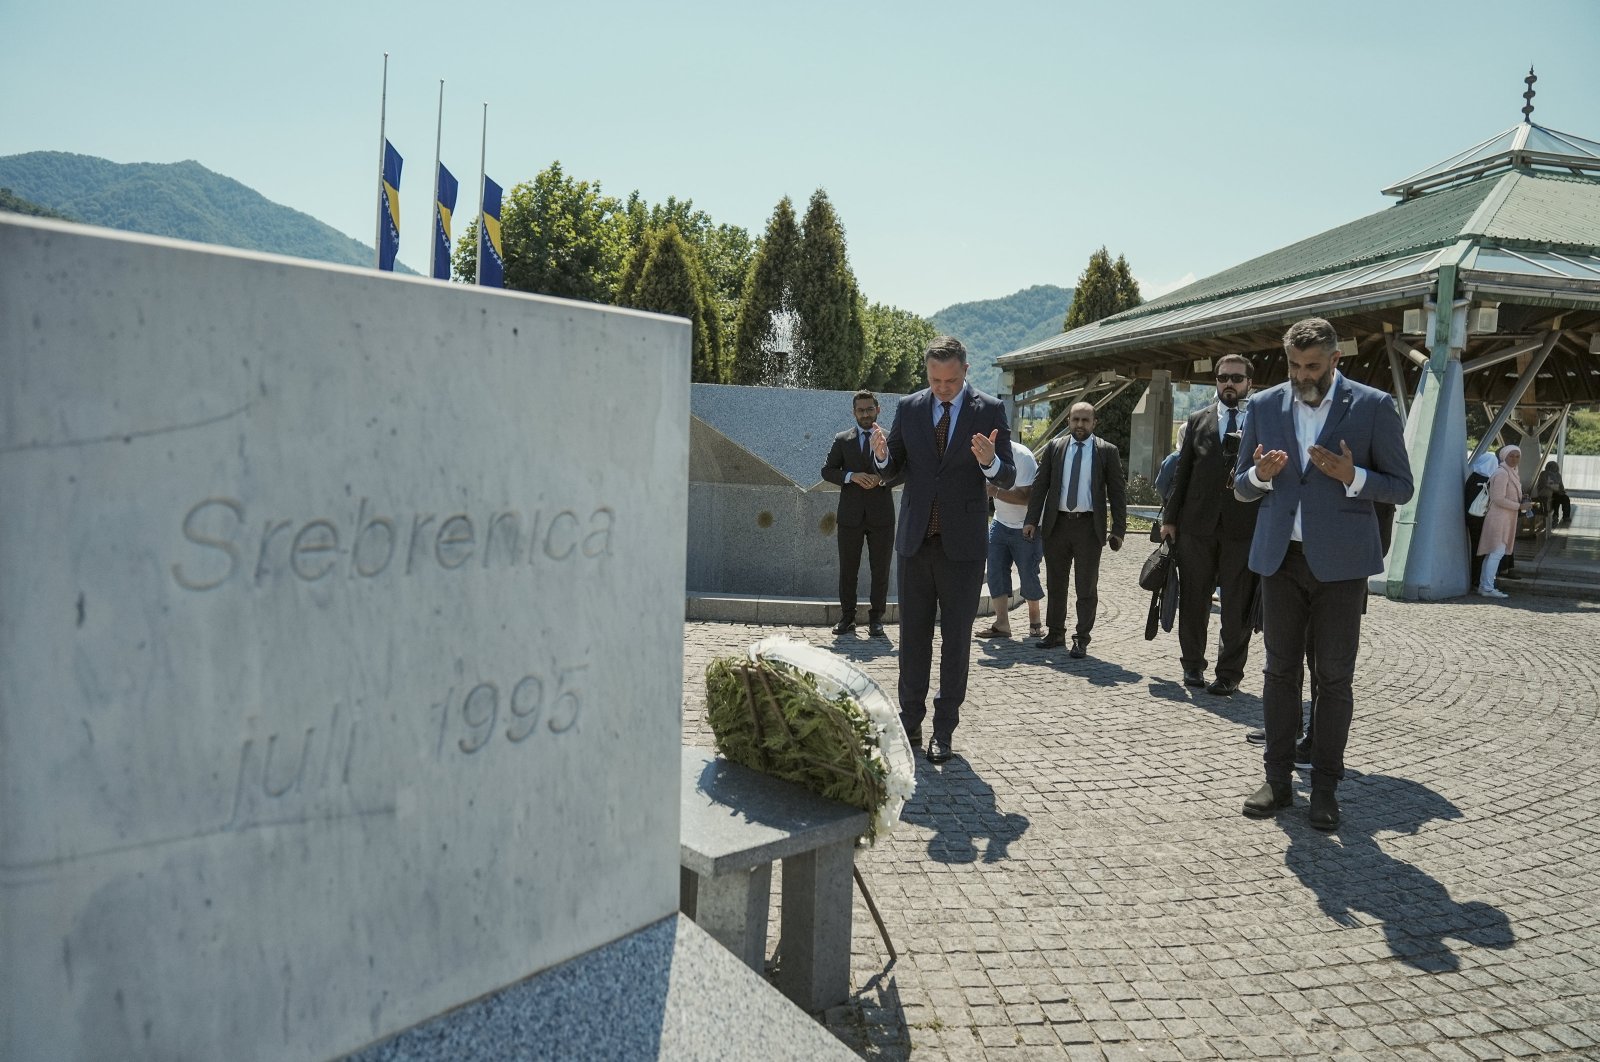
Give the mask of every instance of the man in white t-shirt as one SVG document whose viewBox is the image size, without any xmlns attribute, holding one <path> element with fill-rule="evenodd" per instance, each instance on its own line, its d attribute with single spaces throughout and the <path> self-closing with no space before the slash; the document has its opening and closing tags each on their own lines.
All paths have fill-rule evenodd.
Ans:
<svg viewBox="0 0 1600 1062">
<path fill-rule="evenodd" d="M 1033 455 L 1021 442 L 1011 448 L 1017 476 L 1011 489 L 999 489 L 992 482 L 987 485 L 987 493 L 994 503 L 994 517 L 989 530 L 987 562 L 987 583 L 995 611 L 994 623 L 976 634 L 979 639 L 1008 638 L 1012 635 L 1008 616 L 1012 589 L 1010 574 L 1013 562 L 1017 568 L 1021 593 L 1028 605 L 1031 637 L 1042 636 L 1041 607 L 1044 591 L 1039 575 L 1042 558 L 1042 541 L 1039 537 L 1027 538 L 1022 531 L 1038 465 Z"/>
</svg>

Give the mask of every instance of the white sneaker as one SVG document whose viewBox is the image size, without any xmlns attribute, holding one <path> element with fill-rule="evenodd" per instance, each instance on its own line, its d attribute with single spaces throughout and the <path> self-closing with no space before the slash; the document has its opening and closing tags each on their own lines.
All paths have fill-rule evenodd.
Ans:
<svg viewBox="0 0 1600 1062">
<path fill-rule="evenodd" d="M 1504 592 L 1492 587 L 1488 588 L 1479 587 L 1478 593 L 1481 596 L 1504 599 L 1510 596 Z"/>
</svg>

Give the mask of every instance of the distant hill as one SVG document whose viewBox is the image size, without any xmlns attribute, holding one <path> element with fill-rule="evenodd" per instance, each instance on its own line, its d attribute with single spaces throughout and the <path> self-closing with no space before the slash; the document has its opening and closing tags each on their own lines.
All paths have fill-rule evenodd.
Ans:
<svg viewBox="0 0 1600 1062">
<path fill-rule="evenodd" d="M 25 215 L 71 221 L 76 219 L 37 204 L 18 196 L 9 187 L 0 187 L 0 211 L 11 212 Z"/>
<path fill-rule="evenodd" d="M 197 162 L 120 164 L 92 156 L 44 151 L 0 157 L 0 183 L 20 199 L 78 221 L 106 227 L 358 266 L 373 264 L 374 250 L 306 214 L 273 202 L 239 182 L 209 170 Z"/>
<path fill-rule="evenodd" d="M 969 380 L 981 390 L 994 394 L 1000 378 L 994 360 L 1002 355 L 1043 340 L 1061 331 L 1073 294 L 1072 289 L 1049 285 L 1037 285 L 1002 298 L 955 304 L 936 313 L 929 319 L 940 333 L 956 336 L 967 347 L 969 355 Z"/>
</svg>

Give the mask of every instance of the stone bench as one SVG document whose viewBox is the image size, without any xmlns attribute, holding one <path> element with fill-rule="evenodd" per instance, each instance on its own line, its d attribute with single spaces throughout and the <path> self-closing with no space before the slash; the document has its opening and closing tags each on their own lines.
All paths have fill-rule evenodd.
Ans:
<svg viewBox="0 0 1600 1062">
<path fill-rule="evenodd" d="M 772 863 L 783 860 L 777 987 L 798 1006 L 812 1013 L 847 1001 L 849 994 L 854 846 L 870 822 L 867 812 L 815 795 L 806 789 L 716 757 L 713 751 L 686 746 L 682 751 L 680 851 L 680 910 L 759 973 L 764 969 Z"/>
</svg>

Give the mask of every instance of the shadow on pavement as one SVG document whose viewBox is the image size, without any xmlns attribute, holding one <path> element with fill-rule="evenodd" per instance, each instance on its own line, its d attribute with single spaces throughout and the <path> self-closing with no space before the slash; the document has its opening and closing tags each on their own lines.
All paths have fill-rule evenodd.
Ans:
<svg viewBox="0 0 1600 1062">
<path fill-rule="evenodd" d="M 886 637 L 864 637 L 858 634 L 830 635 L 831 641 L 825 643 L 824 647 L 851 661 L 868 661 L 897 654 L 896 646 Z"/>
<path fill-rule="evenodd" d="M 1304 802 L 1296 802 L 1301 814 L 1282 813 L 1278 819 L 1291 841 L 1285 857 L 1287 866 L 1317 895 L 1320 908 L 1336 923 L 1351 929 L 1371 919 L 1380 922 L 1391 953 L 1404 964 L 1431 973 L 1459 970 L 1460 958 L 1446 941 L 1451 939 L 1479 947 L 1502 949 L 1512 946 L 1516 938 L 1506 913 L 1480 901 L 1459 902 L 1451 897 L 1447 888 L 1419 867 L 1386 854 L 1374 835 L 1383 832 L 1414 834 L 1428 821 L 1460 818 L 1461 812 L 1440 794 L 1414 781 L 1383 775 L 1368 775 L 1341 787 L 1342 823 L 1333 834 L 1319 834 L 1304 822 Z"/>
<path fill-rule="evenodd" d="M 834 1008 L 823 1015 L 828 1031 L 863 1059 L 901 1062 L 912 1057 L 912 1043 L 896 978 L 893 974 L 883 972 L 874 975 L 841 1007 Z"/>
<path fill-rule="evenodd" d="M 901 819 L 936 831 L 928 844 L 929 857 L 938 862 L 949 864 L 973 863 L 980 858 L 978 841 L 984 841 L 981 859 L 986 864 L 1009 858 L 1008 845 L 1020 838 L 1030 825 L 1030 820 L 1022 814 L 1002 812 L 997 806 L 994 789 L 973 771 L 965 759 L 959 755 L 937 769 L 919 760 L 916 794 L 903 810 Z"/>
</svg>

